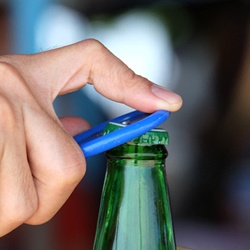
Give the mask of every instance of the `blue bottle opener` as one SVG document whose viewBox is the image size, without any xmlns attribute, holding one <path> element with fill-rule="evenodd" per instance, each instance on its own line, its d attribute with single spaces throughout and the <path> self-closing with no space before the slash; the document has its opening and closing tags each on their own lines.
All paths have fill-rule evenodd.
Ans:
<svg viewBox="0 0 250 250">
<path fill-rule="evenodd" d="M 116 147 L 125 143 L 155 128 L 167 120 L 170 116 L 170 112 L 163 110 L 159 110 L 151 114 L 138 111 L 134 111 L 126 114 L 104 122 L 80 134 L 75 136 L 74 138 L 81 148 L 86 158 L 106 151 L 112 148 Z M 111 122 L 120 123 L 123 125 L 127 125 L 119 129 L 108 134 L 103 135 L 103 131 L 106 125 Z"/>
</svg>

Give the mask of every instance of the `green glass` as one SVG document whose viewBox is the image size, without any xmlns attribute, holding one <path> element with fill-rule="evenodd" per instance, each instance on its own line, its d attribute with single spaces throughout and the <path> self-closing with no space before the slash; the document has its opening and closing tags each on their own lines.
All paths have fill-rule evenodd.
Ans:
<svg viewBox="0 0 250 250">
<path fill-rule="evenodd" d="M 155 136 L 153 131 L 146 133 L 143 140 L 137 139 L 108 151 L 107 156 L 108 163 L 101 201 L 96 233 L 94 247 L 95 250 L 155 250 L 175 250 L 175 238 L 172 223 L 168 189 L 166 178 L 165 165 L 165 160 L 167 156 L 167 151 L 165 146 L 161 141 L 165 142 L 169 140 L 160 133 Z"/>
</svg>

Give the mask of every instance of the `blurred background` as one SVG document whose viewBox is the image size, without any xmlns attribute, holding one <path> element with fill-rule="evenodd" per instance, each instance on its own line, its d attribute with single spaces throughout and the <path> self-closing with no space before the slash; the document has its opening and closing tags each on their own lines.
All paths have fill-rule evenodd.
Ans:
<svg viewBox="0 0 250 250">
<path fill-rule="evenodd" d="M 185 102 L 180 111 L 173 114 L 164 126 L 169 132 L 171 141 L 168 147 L 169 156 L 166 162 L 177 244 L 186 246 L 195 250 L 250 250 L 250 69 L 250 4 L 248 0 L 223 1 L 217 0 L 158 0 L 32 0 L 0 0 L 0 55 L 11 53 L 34 53 L 63 46 L 88 38 L 96 38 L 137 73 L 180 94 Z M 87 174 L 68 201 L 56 216 L 49 222 L 40 226 L 32 226 L 24 225 L 0 239 L 0 249 L 7 250 L 88 250 L 92 249 L 102 187 L 106 164 L 104 154 L 88 160 Z M 106 100 L 95 93 L 90 85 L 81 90 L 58 98 L 54 104 L 58 116 L 77 115 L 89 120 L 92 125 L 129 111 L 129 107 Z"/>
</svg>

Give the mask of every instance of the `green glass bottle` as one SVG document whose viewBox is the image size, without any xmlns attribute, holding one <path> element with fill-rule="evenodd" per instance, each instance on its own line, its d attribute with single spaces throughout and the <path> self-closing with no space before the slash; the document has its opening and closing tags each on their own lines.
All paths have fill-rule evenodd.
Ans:
<svg viewBox="0 0 250 250">
<path fill-rule="evenodd" d="M 165 161 L 167 155 L 167 151 L 165 145 L 168 144 L 168 135 L 166 131 L 155 129 L 129 142 L 108 151 L 107 154 L 107 170 L 102 195 L 96 232 L 94 246 L 95 250 L 176 250 L 174 233 L 172 223 L 167 181 L 166 182 Z M 120 124 L 110 123 L 106 128 L 105 134 L 120 128 Z"/>
</svg>

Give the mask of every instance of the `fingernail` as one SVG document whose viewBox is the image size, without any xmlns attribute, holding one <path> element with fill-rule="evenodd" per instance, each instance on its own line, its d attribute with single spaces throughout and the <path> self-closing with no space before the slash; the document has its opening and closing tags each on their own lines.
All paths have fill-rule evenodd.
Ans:
<svg viewBox="0 0 250 250">
<path fill-rule="evenodd" d="M 182 102 L 182 101 L 181 97 L 177 94 L 168 90 L 161 86 L 155 84 L 153 85 L 152 86 L 152 91 L 156 96 L 165 101 L 171 104 L 177 104 Z"/>
</svg>

